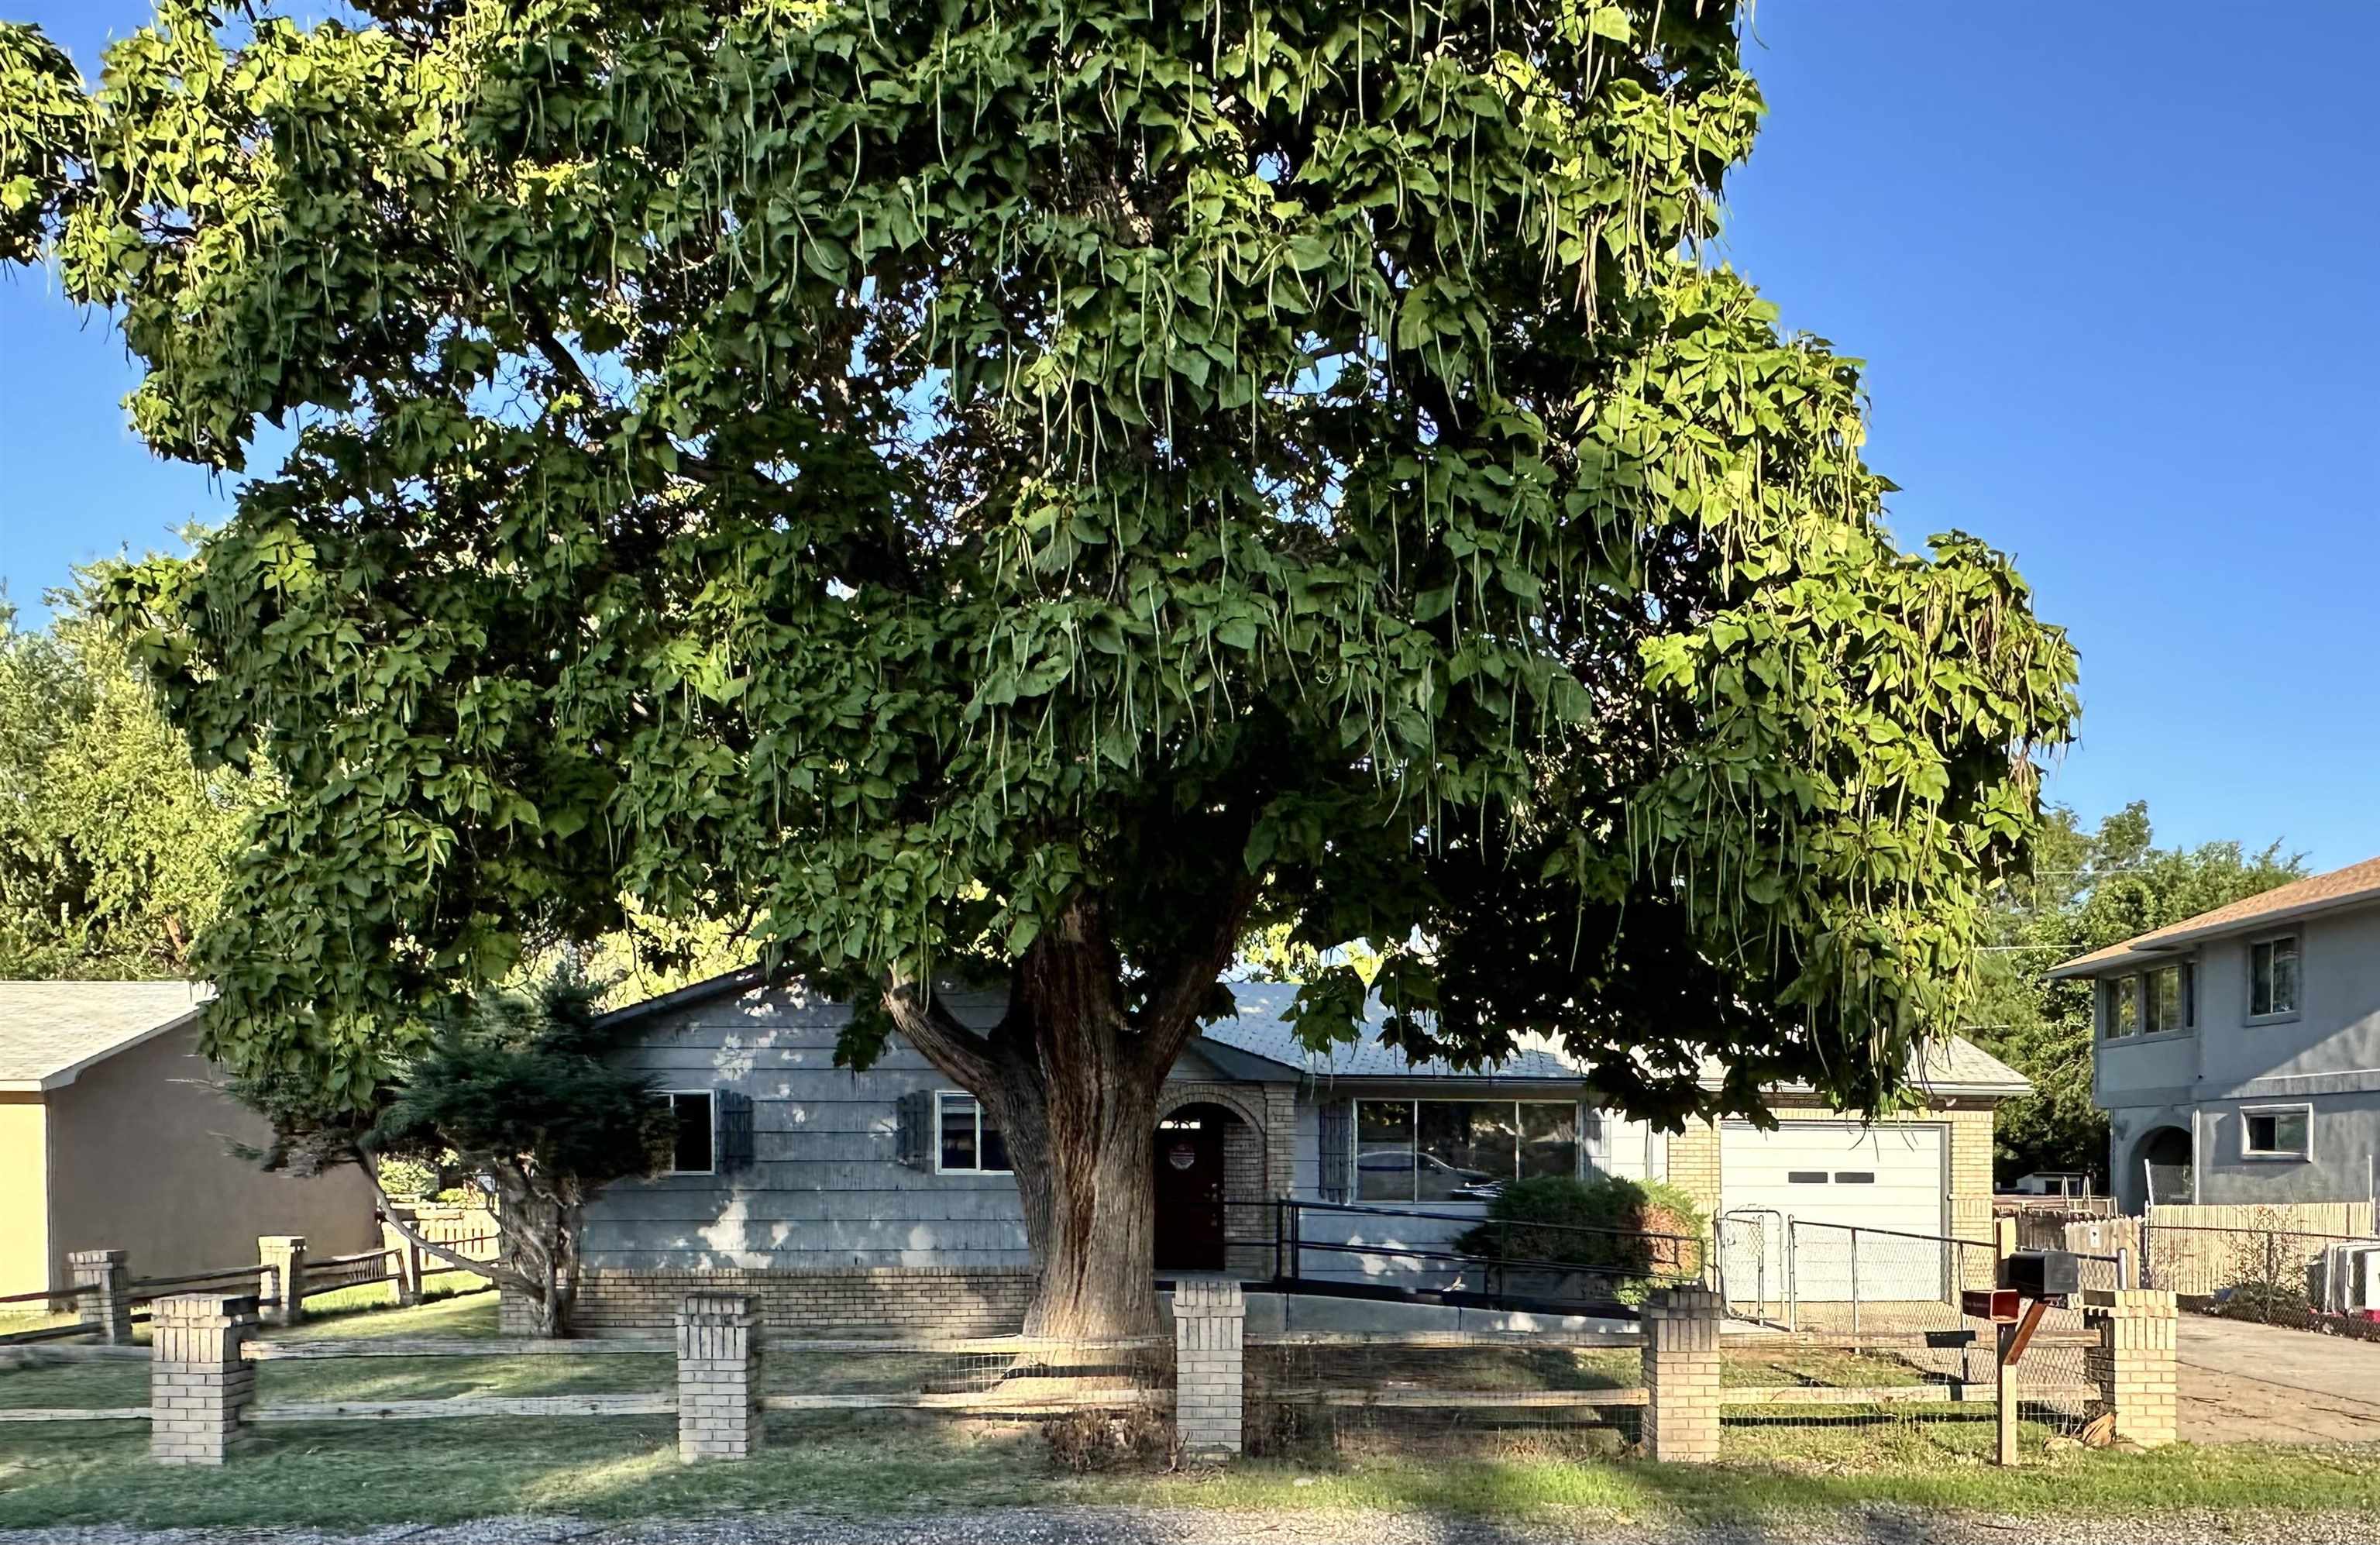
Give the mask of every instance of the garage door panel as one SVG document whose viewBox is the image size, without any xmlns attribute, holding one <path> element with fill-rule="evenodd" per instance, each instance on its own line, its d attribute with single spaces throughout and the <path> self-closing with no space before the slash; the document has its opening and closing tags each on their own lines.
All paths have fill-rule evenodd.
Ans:
<svg viewBox="0 0 2380 1545">
<path fill-rule="evenodd" d="M 1723 1210 L 1733 1213 L 1761 1209 L 1777 1215 L 1766 1228 L 1735 1227 L 1725 1266 L 1734 1276 L 1766 1266 L 1773 1280 L 1781 1280 L 1785 1219 L 1819 1226 L 1795 1231 L 1792 1271 L 1800 1296 L 1807 1302 L 1850 1298 L 1856 1269 L 1858 1294 L 1863 1299 L 1934 1298 L 1946 1280 L 1944 1169 L 1946 1131 L 1939 1125 L 1791 1123 L 1767 1133 L 1744 1123 L 1730 1123 L 1721 1130 Z M 1856 1266 L 1849 1229 L 1860 1229 Z"/>
</svg>

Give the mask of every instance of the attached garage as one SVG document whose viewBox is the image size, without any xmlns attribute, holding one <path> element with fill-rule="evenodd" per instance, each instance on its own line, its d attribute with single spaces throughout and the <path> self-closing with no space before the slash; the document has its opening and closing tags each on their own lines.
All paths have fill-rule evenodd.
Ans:
<svg viewBox="0 0 2380 1545">
<path fill-rule="evenodd" d="M 1829 1226 L 1802 1229 L 1792 1241 L 1794 1280 L 1803 1301 L 1849 1299 L 1855 1269 L 1861 1299 L 1932 1298 L 1942 1294 L 1946 1263 L 1938 1239 L 1948 1234 L 1947 1128 L 1941 1125 L 1790 1120 L 1769 1132 L 1741 1122 L 1723 1123 L 1720 1132 L 1721 1211 L 1738 1219 L 1730 1230 L 1730 1253 L 1765 1252 L 1773 1271 L 1784 1254 L 1787 1223 Z M 1848 1230 L 1863 1230 L 1855 1253 Z"/>
</svg>

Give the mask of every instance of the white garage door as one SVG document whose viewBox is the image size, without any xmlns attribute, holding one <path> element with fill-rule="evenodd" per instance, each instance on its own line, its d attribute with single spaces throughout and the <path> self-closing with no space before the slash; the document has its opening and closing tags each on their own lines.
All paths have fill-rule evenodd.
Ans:
<svg viewBox="0 0 2380 1545">
<path fill-rule="evenodd" d="M 1722 1211 L 1764 1209 L 1804 1223 L 1840 1226 L 1805 1228 L 1795 1233 L 1791 1254 L 1795 1290 L 1803 1301 L 1838 1301 L 1852 1297 L 1853 1271 L 1862 1300 L 1935 1298 L 1943 1294 L 1947 1263 L 1937 1239 L 1945 1231 L 1944 1128 L 1931 1125 L 1791 1122 L 1767 1133 L 1744 1123 L 1726 1123 L 1721 1131 Z M 1777 1277 L 1782 1234 L 1771 1219 L 1764 1243 L 1772 1278 Z M 1863 1230 L 1853 1252 L 1849 1228 Z M 1742 1266 L 1730 1259 L 1730 1283 Z M 1750 1232 L 1730 1224 L 1730 1238 Z"/>
</svg>

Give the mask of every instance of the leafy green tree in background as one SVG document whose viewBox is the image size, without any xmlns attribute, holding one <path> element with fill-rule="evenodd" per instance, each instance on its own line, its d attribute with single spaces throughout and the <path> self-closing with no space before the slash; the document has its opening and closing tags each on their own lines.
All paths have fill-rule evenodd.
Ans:
<svg viewBox="0 0 2380 1545">
<path fill-rule="evenodd" d="M 2069 734 L 2074 655 L 2001 555 L 1959 533 L 1903 554 L 1883 525 L 1885 481 L 1864 464 L 1859 370 L 1697 254 L 1761 114 L 1730 3 L 1465 0 L 1423 7 L 1161 0 L 358 0 L 361 29 L 256 18 L 219 32 L 208 6 L 161 0 L 158 23 L 114 44 L 99 97 L 36 31 L 0 29 L 0 257 L 53 254 L 71 297 L 115 309 L 146 372 L 131 413 L 161 455 L 238 468 L 260 419 L 300 420 L 298 445 L 193 559 L 128 571 L 110 592 L 208 766 L 261 744 L 289 791 L 261 820 L 200 959 L 221 986 L 208 1033 L 235 1064 L 283 1067 L 331 1100 L 367 1099 L 437 1004 L 544 950 L 615 931 L 629 906 L 673 923 L 751 916 L 772 960 L 858 1004 L 841 1055 L 865 1065 L 895 1028 L 1002 1123 L 1040 1279 L 1028 1325 L 1050 1336 L 1151 1327 L 1149 1144 L 1160 1085 L 1245 935 L 1281 925 L 1302 951 L 1371 950 L 1392 1037 L 1415 1052 L 1492 1059 L 1524 1030 L 1559 1038 L 1619 1108 L 1658 1118 L 1759 1110 L 1765 1084 L 1800 1077 L 1855 1109 L 1894 1098 L 1912 1037 L 1961 1018 L 1988 888 L 2022 864 L 2038 816 L 2034 750 Z M 1307 981 L 1299 1012 L 1316 1040 L 1351 1034 L 1365 983 L 1343 963 Z M 1004 983 L 1011 1007 L 989 1032 L 962 1026 L 936 991 L 953 977 Z"/>
<path fill-rule="evenodd" d="M 2108 1122 L 2092 1100 L 2094 1020 L 2090 982 L 2045 980 L 2049 967 L 2305 876 L 2301 856 L 2283 856 L 2278 843 L 2252 853 L 2235 842 L 2210 843 L 2195 848 L 2156 848 L 2145 803 L 2135 801 L 2086 833 L 2070 808 L 2052 809 L 2037 837 L 2033 872 L 2006 885 L 1994 913 L 1994 947 L 1986 953 L 1972 1037 L 2034 1081 L 2035 1094 L 2000 1106 L 1996 1122 L 1996 1168 L 2002 1182 L 2039 1170 L 2092 1174 L 2104 1188 L 2108 1180 Z"/>
<path fill-rule="evenodd" d="M 164 717 L 122 643 L 87 614 L 85 596 L 55 595 L 53 622 L 42 631 L 18 628 L 13 609 L 0 601 L 0 978 L 156 979 L 186 974 L 197 936 L 214 920 L 246 819 L 273 795 L 269 780 L 220 766 L 199 772 L 185 739 Z"/>
</svg>

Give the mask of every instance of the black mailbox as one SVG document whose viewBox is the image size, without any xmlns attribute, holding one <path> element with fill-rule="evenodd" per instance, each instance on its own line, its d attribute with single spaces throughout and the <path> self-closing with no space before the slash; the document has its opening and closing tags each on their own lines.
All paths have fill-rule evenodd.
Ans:
<svg viewBox="0 0 2380 1545">
<path fill-rule="evenodd" d="M 2064 1297 L 2081 1293 L 2079 1258 L 2075 1253 L 2060 1250 L 2013 1251 L 2003 1262 L 2001 1286 L 2013 1289 L 2025 1298 Z"/>
</svg>

